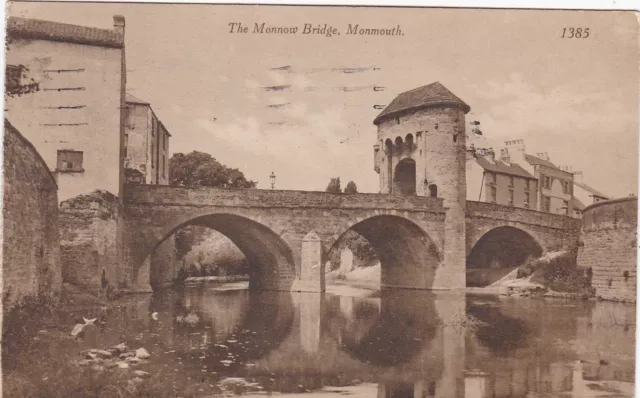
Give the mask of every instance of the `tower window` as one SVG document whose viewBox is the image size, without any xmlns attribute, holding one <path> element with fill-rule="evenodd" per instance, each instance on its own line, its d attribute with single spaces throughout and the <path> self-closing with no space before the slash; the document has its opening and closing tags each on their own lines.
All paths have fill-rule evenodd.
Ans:
<svg viewBox="0 0 640 398">
<path fill-rule="evenodd" d="M 57 172 L 83 172 L 83 151 L 67 150 L 57 150 Z"/>
<path fill-rule="evenodd" d="M 398 124 L 400 124 L 400 118 L 398 117 L 395 118 L 395 123 Z"/>
<path fill-rule="evenodd" d="M 529 192 L 525 192 L 524 199 L 524 206 L 528 208 L 530 205 L 530 194 Z"/>
<path fill-rule="evenodd" d="M 514 191 L 515 190 L 511 189 L 509 191 L 509 205 L 513 205 L 514 203 Z"/>
<path fill-rule="evenodd" d="M 513 176 L 509 176 L 509 187 L 514 187 L 514 178 Z"/>
</svg>

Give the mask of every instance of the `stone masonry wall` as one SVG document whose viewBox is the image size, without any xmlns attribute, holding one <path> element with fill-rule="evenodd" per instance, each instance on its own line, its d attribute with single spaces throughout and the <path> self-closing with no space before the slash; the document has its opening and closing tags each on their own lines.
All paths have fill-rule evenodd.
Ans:
<svg viewBox="0 0 640 398">
<path fill-rule="evenodd" d="M 36 295 L 39 291 L 49 293 L 55 297 L 60 292 L 61 280 L 58 226 L 57 191 L 56 183 L 46 164 L 32 145 L 5 119 L 4 151 L 3 220 L 3 289 L 4 299 L 12 304 L 26 295 Z"/>
<path fill-rule="evenodd" d="M 540 212 L 534 210 L 483 202 L 466 201 L 467 226 L 467 253 L 472 249 L 482 236 L 494 228 L 502 226 L 511 226 L 525 231 L 546 251 L 559 250 L 563 247 L 568 248 L 576 248 L 580 231 L 580 220 L 562 215 Z"/>
<path fill-rule="evenodd" d="M 120 279 L 118 273 L 117 233 L 118 197 L 106 191 L 96 191 L 88 195 L 82 195 L 65 201 L 60 204 L 60 222 L 62 274 L 64 282 L 82 286 L 95 293 L 100 289 L 103 270 L 107 280 L 112 287 L 117 287 L 117 283 Z"/>
<path fill-rule="evenodd" d="M 375 194 L 342 195 L 323 192 L 304 191 L 262 190 L 255 189 L 251 190 L 249 195 L 245 190 L 210 188 L 188 188 L 160 185 L 137 185 L 133 184 L 125 186 L 124 203 L 151 203 L 155 205 L 189 205 L 229 206 L 259 208 L 284 207 L 295 208 L 322 208 L 337 209 L 369 208 L 442 212 L 442 200 L 433 198 L 414 196 L 395 196 Z"/>
<path fill-rule="evenodd" d="M 637 238 L 636 234 L 637 222 L 637 209 L 638 203 L 636 197 L 625 198 L 598 203 L 587 207 L 583 212 L 583 223 L 581 239 L 582 243 L 578 253 L 578 267 L 591 268 L 593 273 L 592 285 L 596 290 L 596 296 L 606 300 L 636 301 L 636 284 Z"/>
</svg>

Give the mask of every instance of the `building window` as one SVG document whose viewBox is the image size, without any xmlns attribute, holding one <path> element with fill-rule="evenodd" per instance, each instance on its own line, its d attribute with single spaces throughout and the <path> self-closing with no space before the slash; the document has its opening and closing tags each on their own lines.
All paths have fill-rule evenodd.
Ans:
<svg viewBox="0 0 640 398">
<path fill-rule="evenodd" d="M 542 197 L 543 201 L 543 211 L 548 212 L 550 212 L 550 197 L 544 196 Z"/>
<path fill-rule="evenodd" d="M 166 178 L 165 169 L 165 155 L 163 155 L 162 158 L 162 172 L 163 178 Z"/>
<path fill-rule="evenodd" d="M 491 186 L 490 189 L 490 201 L 492 202 L 496 202 L 496 198 L 497 194 L 496 192 L 496 188 L 495 186 Z"/>
<path fill-rule="evenodd" d="M 514 203 L 514 191 L 513 189 L 509 189 L 509 205 L 513 205 Z"/>
<path fill-rule="evenodd" d="M 549 176 L 543 176 L 543 187 L 546 189 L 550 189 L 551 187 L 551 180 Z"/>
<path fill-rule="evenodd" d="M 529 192 L 525 192 L 524 197 L 524 206 L 528 208 L 530 205 L 530 194 Z"/>
<path fill-rule="evenodd" d="M 530 181 L 529 179 L 525 179 L 525 191 L 529 191 L 530 189 Z"/>
<path fill-rule="evenodd" d="M 514 187 L 514 178 L 513 176 L 509 176 L 509 187 Z"/>
<path fill-rule="evenodd" d="M 83 172 L 83 151 L 67 150 L 57 150 L 57 172 Z"/>
<path fill-rule="evenodd" d="M 395 118 L 395 123 L 398 124 L 400 124 L 400 118 L 398 117 Z"/>
<path fill-rule="evenodd" d="M 437 186 L 436 184 L 432 184 L 428 186 L 430 192 L 430 196 L 436 198 L 438 194 L 437 190 Z"/>
<path fill-rule="evenodd" d="M 124 137 L 124 157 L 126 158 L 128 155 L 128 134 L 125 134 Z"/>
<path fill-rule="evenodd" d="M 568 215 L 569 213 L 569 202 L 565 200 L 563 202 L 563 206 L 562 211 L 563 209 L 564 214 Z"/>
<path fill-rule="evenodd" d="M 166 152 L 166 150 L 167 134 L 165 134 L 167 133 L 163 134 L 163 148 Z"/>
<path fill-rule="evenodd" d="M 490 184 L 495 184 L 496 182 L 496 176 L 494 173 L 488 172 L 486 174 L 487 183 Z"/>
<path fill-rule="evenodd" d="M 570 185 L 569 181 L 563 181 L 563 193 L 568 194 L 570 193 Z"/>
<path fill-rule="evenodd" d="M 22 73 L 20 67 L 12 65 L 7 65 L 5 72 L 5 86 L 7 91 L 16 90 L 20 86 L 21 82 L 21 77 Z"/>
</svg>

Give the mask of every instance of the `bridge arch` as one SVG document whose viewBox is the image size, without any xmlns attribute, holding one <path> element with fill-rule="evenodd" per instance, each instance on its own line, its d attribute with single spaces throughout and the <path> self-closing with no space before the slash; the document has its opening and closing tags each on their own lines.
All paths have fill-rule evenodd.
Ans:
<svg viewBox="0 0 640 398">
<path fill-rule="evenodd" d="M 352 306 L 353 313 L 349 315 L 340 313 L 336 319 L 331 319 L 333 328 L 332 332 L 337 335 L 341 349 L 354 358 L 362 362 L 374 365 L 381 368 L 407 368 L 424 354 L 424 350 L 433 344 L 439 329 L 442 325 L 442 320 L 437 313 L 434 296 L 428 291 L 416 292 L 405 290 L 384 290 L 380 292 L 379 306 L 361 301 L 359 306 Z M 436 371 L 437 365 L 431 370 Z"/>
<path fill-rule="evenodd" d="M 485 231 L 472 245 L 468 252 L 466 264 L 467 268 L 467 286 L 486 286 L 498 280 L 522 264 L 530 257 L 535 258 L 542 256 L 544 248 L 532 234 L 520 228 L 512 226 L 498 226 Z"/>
<path fill-rule="evenodd" d="M 284 239 L 269 227 L 257 220 L 231 213 L 220 212 L 201 215 L 185 220 L 181 220 L 165 229 L 151 244 L 145 257 L 149 258 L 161 244 L 181 228 L 192 225 L 208 227 L 219 232 L 233 242 L 244 255 L 249 265 L 250 289 L 279 290 L 289 291 L 295 277 L 295 264 L 292 249 Z M 138 270 L 136 275 L 146 275 L 146 273 Z M 151 269 L 149 274 L 153 275 L 155 270 Z M 160 281 L 167 278 L 159 277 Z"/>
<path fill-rule="evenodd" d="M 332 248 L 348 230 L 353 230 L 367 240 L 375 251 L 380 262 L 381 272 L 380 287 L 387 287 L 417 289 L 431 289 L 435 278 L 436 269 L 441 261 L 442 257 L 436 245 L 428 233 L 415 223 L 405 217 L 388 214 L 373 216 L 349 225 L 331 245 Z"/>
</svg>

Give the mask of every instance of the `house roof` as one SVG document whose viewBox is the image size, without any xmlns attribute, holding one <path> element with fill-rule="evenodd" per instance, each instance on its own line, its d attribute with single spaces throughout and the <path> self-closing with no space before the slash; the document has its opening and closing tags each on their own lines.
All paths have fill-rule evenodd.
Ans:
<svg viewBox="0 0 640 398">
<path fill-rule="evenodd" d="M 404 112 L 415 109 L 441 105 L 451 105 L 459 107 L 463 109 L 465 113 L 469 112 L 470 108 L 467 104 L 451 92 L 439 82 L 435 82 L 430 84 L 407 91 L 400 94 L 375 118 L 373 123 L 377 125 L 383 120 Z"/>
<path fill-rule="evenodd" d="M 7 21 L 7 36 L 14 38 L 35 39 L 65 42 L 115 48 L 122 48 L 124 45 L 124 34 L 112 30 L 102 29 L 35 19 L 31 19 L 16 17 L 9 17 Z"/>
<path fill-rule="evenodd" d="M 581 211 L 586 207 L 578 198 L 574 197 L 572 198 L 573 208 Z"/>
<path fill-rule="evenodd" d="M 497 160 L 494 162 L 489 160 L 485 157 L 479 157 L 475 159 L 477 162 L 484 170 L 492 172 L 510 175 L 527 178 L 534 179 L 535 177 L 518 165 L 513 163 L 510 164 Z"/>
<path fill-rule="evenodd" d="M 574 185 L 575 185 L 581 188 L 590 193 L 594 196 L 600 197 L 605 199 L 609 199 L 610 197 L 591 187 L 586 184 L 574 181 Z"/>
<path fill-rule="evenodd" d="M 150 103 L 140 99 L 134 96 L 127 92 L 126 95 L 125 99 L 126 103 L 131 103 L 145 105 L 150 105 Z"/>
<path fill-rule="evenodd" d="M 525 154 L 525 155 L 525 160 L 532 165 L 542 165 L 547 167 L 554 168 L 560 170 L 560 169 L 551 162 L 547 160 L 531 155 L 527 154 Z"/>
</svg>

